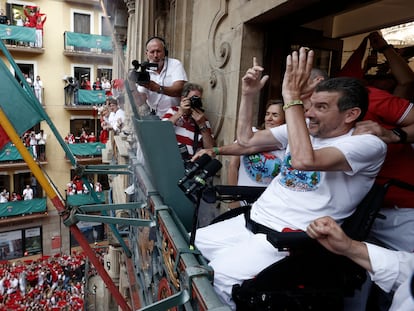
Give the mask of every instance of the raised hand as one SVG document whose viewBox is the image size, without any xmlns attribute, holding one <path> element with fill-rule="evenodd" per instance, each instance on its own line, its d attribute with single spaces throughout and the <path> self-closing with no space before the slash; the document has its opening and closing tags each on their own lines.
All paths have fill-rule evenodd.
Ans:
<svg viewBox="0 0 414 311">
<path fill-rule="evenodd" d="M 257 94 L 263 87 L 267 81 L 269 77 L 270 76 L 266 75 L 262 77 L 262 75 L 264 68 L 258 65 L 256 58 L 257 57 L 253 57 L 253 66 L 247 70 L 246 74 L 243 76 L 242 81 L 242 95 L 248 96 Z"/>
<path fill-rule="evenodd" d="M 305 94 L 308 90 L 309 85 L 308 84 L 313 64 L 314 52 L 311 50 L 308 52 L 306 48 L 302 47 L 299 51 L 295 51 L 290 55 L 287 56 L 286 63 L 286 68 L 282 88 L 282 94 L 285 100 L 285 102 L 291 100 L 296 100 L 301 98 L 301 95 Z"/>
</svg>

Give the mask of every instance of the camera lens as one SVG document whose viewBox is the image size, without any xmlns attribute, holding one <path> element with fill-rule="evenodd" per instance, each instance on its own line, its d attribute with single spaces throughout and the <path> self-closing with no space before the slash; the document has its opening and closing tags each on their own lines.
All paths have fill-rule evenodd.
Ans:
<svg viewBox="0 0 414 311">
<path fill-rule="evenodd" d="M 202 108 L 202 102 L 200 97 L 195 95 L 190 98 L 190 104 L 191 108 L 199 109 L 200 110 L 205 111 Z"/>
</svg>

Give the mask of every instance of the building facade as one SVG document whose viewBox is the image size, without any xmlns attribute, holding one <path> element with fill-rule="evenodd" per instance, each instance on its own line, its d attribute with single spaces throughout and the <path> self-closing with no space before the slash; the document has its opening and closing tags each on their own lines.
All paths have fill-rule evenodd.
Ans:
<svg viewBox="0 0 414 311">
<path fill-rule="evenodd" d="M 1 18 L 0 29 L 2 40 L 20 70 L 27 77 L 27 81 L 57 130 L 51 129 L 45 121 L 30 129 L 27 134 L 39 134 L 42 129 L 46 137 L 45 154 L 39 154 L 39 146 L 32 146 L 27 138 L 27 144 L 32 153 L 36 147 L 38 154 L 32 154 L 65 200 L 68 193 L 68 185 L 75 176 L 74 166 L 68 158 L 56 134 L 66 139 L 71 132 L 77 141 L 69 145 L 79 165 L 102 163 L 102 149 L 106 146 L 99 141 L 99 134 L 101 127 L 98 108 L 104 104 L 107 97 L 106 91 L 100 86 L 105 78 L 110 83 L 113 79 L 113 56 L 114 48 L 112 42 L 114 35 L 112 23 L 106 14 L 99 1 L 37 1 L 1 0 L 0 5 Z M 8 259 L 39 254 L 52 255 L 58 253 L 70 254 L 70 247 L 76 244 L 70 236 L 68 228 L 63 225 L 57 211 L 31 173 L 29 168 L 19 156 L 13 157 L 16 148 L 9 146 L 4 152 L 0 165 L 0 187 L 11 194 L 15 192 L 21 195 L 28 183 L 35 191 L 35 200 L 39 200 L 42 207 L 41 212 L 32 208 L 24 212 L 20 206 L 14 207 L 15 202 L 7 203 L 12 209 L 22 211 L 12 215 L 7 214 L 7 209 L 1 220 L 2 224 L 0 232 L 5 238 L 14 236 L 23 240 L 30 234 L 35 234 L 40 245 L 35 251 L 28 246 L 23 245 L 18 253 L 2 259 Z M 95 136 L 90 138 L 90 142 L 83 144 L 79 143 L 82 130 Z M 96 175 L 89 176 L 92 183 L 100 181 L 107 190 L 109 186 L 106 179 L 101 179 Z M 29 23 L 33 19 L 38 19 L 43 25 L 35 27 Z M 2 59 L 13 74 L 13 67 L 2 54 Z M 125 34 L 123 38 L 118 37 L 120 46 L 125 43 Z M 40 29 L 40 40 L 35 34 Z M 35 84 L 37 80 L 42 81 L 40 86 Z M 90 89 L 83 84 L 90 84 Z"/>
</svg>

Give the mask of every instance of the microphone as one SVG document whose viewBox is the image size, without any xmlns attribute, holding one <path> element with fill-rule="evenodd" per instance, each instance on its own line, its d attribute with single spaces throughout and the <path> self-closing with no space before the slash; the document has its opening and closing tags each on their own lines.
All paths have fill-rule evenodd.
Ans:
<svg viewBox="0 0 414 311">
<path fill-rule="evenodd" d="M 185 176 L 181 179 L 179 180 L 178 185 L 180 185 L 182 184 L 190 178 L 192 178 L 197 171 L 202 168 L 209 162 L 210 162 L 212 158 L 207 154 L 204 154 L 194 162 L 193 166 L 185 171 Z"/>
<path fill-rule="evenodd" d="M 213 159 L 206 165 L 200 174 L 195 176 L 194 179 L 195 182 L 188 188 L 186 189 L 185 193 L 188 194 L 192 193 L 195 190 L 199 187 L 201 191 L 201 189 L 205 188 L 207 184 L 206 179 L 214 175 L 220 170 L 222 166 L 221 162 L 216 159 Z"/>
</svg>

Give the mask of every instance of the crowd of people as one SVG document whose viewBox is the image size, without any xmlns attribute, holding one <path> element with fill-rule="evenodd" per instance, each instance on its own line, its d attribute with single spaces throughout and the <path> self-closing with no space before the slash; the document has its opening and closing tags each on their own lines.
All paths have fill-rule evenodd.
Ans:
<svg viewBox="0 0 414 311">
<path fill-rule="evenodd" d="M 67 195 L 84 194 L 88 194 L 90 191 L 88 187 L 79 176 L 75 176 L 67 185 L 66 191 Z M 96 193 L 102 192 L 102 185 L 99 181 L 95 183 L 89 182 L 89 186 L 91 190 L 92 188 Z"/>
<path fill-rule="evenodd" d="M 106 100 L 112 97 L 117 97 L 119 94 L 119 79 L 111 80 L 104 76 L 95 78 L 97 79 L 91 84 L 89 78 L 89 74 L 85 74 L 80 76 L 80 80 L 73 77 L 69 77 L 63 78 L 66 84 L 64 88 L 65 94 L 65 104 L 69 106 L 75 106 L 79 104 L 78 91 L 79 89 L 91 91 L 105 91 Z"/>
<path fill-rule="evenodd" d="M 19 311 L 32 311 L 36 310 L 47 311 L 62 310 L 79 311 L 84 310 L 85 295 L 95 294 L 85 289 L 86 279 L 98 273 L 92 265 L 88 265 L 88 269 L 86 272 L 86 258 L 83 252 L 79 252 L 73 251 L 71 256 L 59 254 L 52 256 L 43 256 L 34 260 L 4 261 L 0 262 L 0 311 L 12 310 Z M 93 249 L 102 263 L 107 249 L 98 247 Z"/>
<path fill-rule="evenodd" d="M 37 133 L 34 132 L 36 131 L 28 131 L 23 134 L 22 139 L 23 142 L 26 147 L 29 148 L 33 155 L 34 159 L 42 161 L 46 161 L 46 148 L 47 134 L 42 129 Z"/>
<path fill-rule="evenodd" d="M 48 16 L 44 13 L 40 13 L 40 7 L 29 5 L 24 5 L 21 13 L 17 11 L 13 17 L 13 21 L 15 26 L 28 27 L 35 29 L 35 37 L 33 42 L 27 43 L 11 40 L 6 40 L 6 43 L 10 44 L 23 45 L 28 45 L 40 48 L 44 47 L 43 46 L 44 25 Z M 10 19 L 4 14 L 3 10 L 0 10 L 1 22 L 8 25 L 12 25 Z"/>
<path fill-rule="evenodd" d="M 67 144 L 84 143 L 92 143 L 98 141 L 104 144 L 106 144 L 109 138 L 109 132 L 112 131 L 116 134 L 118 134 L 124 129 L 125 123 L 125 113 L 117 99 L 111 97 L 108 98 L 103 106 L 97 108 L 98 111 L 101 128 L 98 138 L 93 131 L 89 133 L 85 128 L 81 129 L 77 137 L 72 133 L 68 133 L 64 139 Z"/>
<path fill-rule="evenodd" d="M 10 193 L 7 189 L 3 189 L 0 193 L 0 203 L 4 203 L 8 202 L 24 200 L 31 200 L 35 197 L 35 193 L 32 187 L 28 184 L 24 189 L 21 196 L 18 192 L 12 192 L 11 196 Z"/>
<path fill-rule="evenodd" d="M 72 133 L 68 133 L 65 137 L 64 139 L 67 144 L 82 143 L 93 143 L 97 141 L 97 139 L 94 133 L 95 132 L 90 132 L 90 134 L 83 128 L 82 128 L 80 133 L 79 136 L 76 136 Z"/>
</svg>

